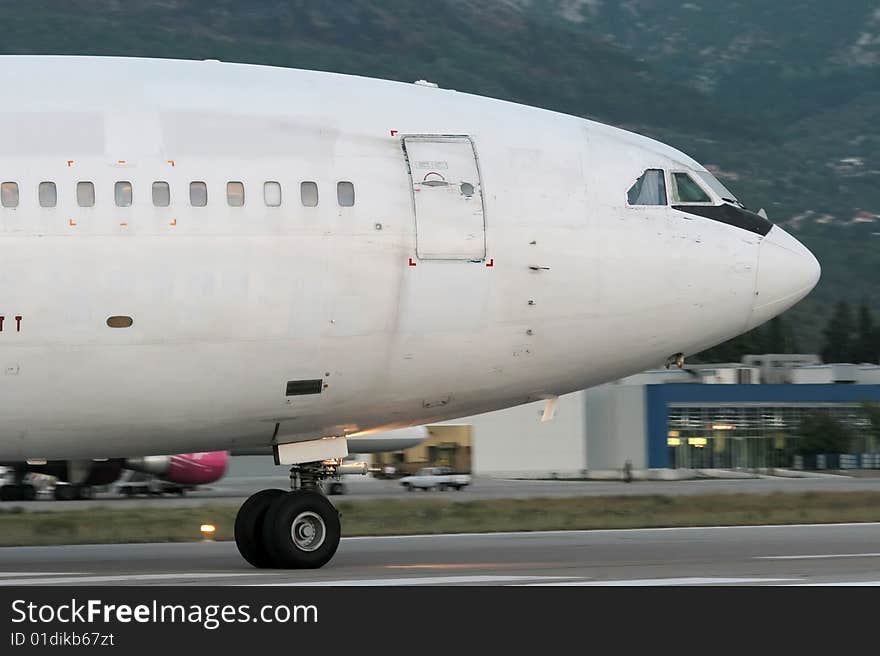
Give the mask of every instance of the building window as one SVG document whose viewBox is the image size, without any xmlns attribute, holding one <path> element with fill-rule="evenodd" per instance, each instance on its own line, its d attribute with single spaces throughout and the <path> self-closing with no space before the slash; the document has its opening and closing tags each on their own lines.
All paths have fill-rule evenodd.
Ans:
<svg viewBox="0 0 880 656">
<path fill-rule="evenodd" d="M 270 207 L 279 207 L 282 202 L 282 191 L 280 183 L 272 181 L 264 182 L 264 200 L 266 205 Z"/>
<path fill-rule="evenodd" d="M 95 190 L 93 182 L 82 181 L 77 183 L 76 191 L 77 203 L 80 207 L 93 207 L 95 204 Z"/>
<path fill-rule="evenodd" d="M 204 207 L 207 205 L 208 197 L 207 186 L 205 182 L 199 181 L 190 182 L 190 204 L 194 207 Z"/>
<path fill-rule="evenodd" d="M 170 187 L 168 183 L 163 181 L 155 181 L 152 186 L 152 202 L 155 207 L 168 207 L 170 204 Z"/>
<path fill-rule="evenodd" d="M 46 181 L 47 182 L 41 182 L 38 187 L 38 195 L 39 205 L 44 208 L 51 208 L 57 206 L 57 189 L 55 183 Z"/>
<path fill-rule="evenodd" d="M 665 178 L 663 170 L 657 169 L 648 169 L 639 177 L 629 190 L 627 194 L 628 204 L 632 206 L 666 206 L 667 200 Z"/>
<path fill-rule="evenodd" d="M 2 206 L 6 208 L 16 208 L 19 204 L 19 188 L 17 182 L 3 182 L 0 186 L 0 201 L 2 201 Z"/>
<path fill-rule="evenodd" d="M 245 198 L 245 192 L 243 183 L 236 181 L 227 182 L 227 202 L 230 207 L 240 207 L 244 206 Z"/>
<path fill-rule="evenodd" d="M 121 207 L 131 207 L 133 200 L 133 191 L 131 182 L 127 181 L 119 181 L 115 183 L 114 197 L 116 206 Z"/>
<path fill-rule="evenodd" d="M 310 181 L 305 181 L 301 183 L 301 199 L 303 206 L 310 207 L 314 207 L 318 205 L 319 196 L 318 195 L 318 188 L 316 182 Z"/>
<path fill-rule="evenodd" d="M 355 203 L 355 192 L 353 183 L 349 181 L 340 181 L 337 185 L 337 192 L 338 204 L 343 207 L 352 207 Z"/>
</svg>

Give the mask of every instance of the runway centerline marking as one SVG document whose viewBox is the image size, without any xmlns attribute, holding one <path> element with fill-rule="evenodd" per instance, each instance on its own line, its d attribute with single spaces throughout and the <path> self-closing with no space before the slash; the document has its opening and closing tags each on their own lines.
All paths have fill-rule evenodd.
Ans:
<svg viewBox="0 0 880 656">
<path fill-rule="evenodd" d="M 552 563 L 531 563 L 513 562 L 511 563 L 429 563 L 414 564 L 384 565 L 383 569 L 400 570 L 452 570 L 485 569 L 493 570 L 504 569 L 517 569 L 529 567 L 535 567 L 552 566 L 556 564 Z"/>
<path fill-rule="evenodd" d="M 377 586 L 408 586 L 431 585 L 455 585 L 483 583 L 488 584 L 498 584 L 521 583 L 552 580 L 569 580 L 574 577 L 530 576 L 476 575 L 470 576 L 399 577 L 395 578 L 334 580 L 311 581 L 292 581 L 254 584 L 263 587 L 320 587 L 337 586 L 354 587 Z"/>
<path fill-rule="evenodd" d="M 582 529 L 566 530 L 526 531 L 451 533 L 393 535 L 363 536 L 351 536 L 341 538 L 342 542 L 357 541 L 405 539 L 496 537 L 521 537 L 547 535 L 577 535 L 615 533 L 690 531 L 753 529 L 789 529 L 820 528 L 880 528 L 880 522 L 848 522 L 846 523 L 793 524 L 739 525 L 693 526 L 613 529 Z"/>
<path fill-rule="evenodd" d="M 880 586 L 880 580 L 872 580 L 870 581 L 848 581 L 826 582 L 790 584 L 799 587 L 875 587 Z"/>
<path fill-rule="evenodd" d="M 226 578 L 231 577 L 254 576 L 254 572 L 218 573 L 193 573 L 182 572 L 178 573 L 148 574 L 103 575 L 93 576 L 95 575 L 32 578 L 22 579 L 0 579 L 0 586 L 15 585 L 52 585 L 73 583 L 88 584 L 129 581 L 137 583 L 155 581 L 162 581 L 188 579 Z"/>
<path fill-rule="evenodd" d="M 706 577 L 678 577 L 674 578 L 641 579 L 623 580 L 588 580 L 549 582 L 525 584 L 533 587 L 570 586 L 582 587 L 587 586 L 601 587 L 603 586 L 612 587 L 635 586 L 639 587 L 656 586 L 743 585 L 762 583 L 777 583 L 799 582 L 803 580 L 799 578 L 744 578 Z"/>
<path fill-rule="evenodd" d="M 861 558 L 873 558 L 880 557 L 880 552 L 875 552 L 871 553 L 860 553 L 838 554 L 818 554 L 796 555 L 759 556 L 754 559 L 773 560 L 798 560 L 821 559 Z"/>
<path fill-rule="evenodd" d="M 69 571 L 57 572 L 40 572 L 35 571 L 31 572 L 0 572 L 0 579 L 7 577 L 28 577 L 51 576 L 65 576 L 84 575 L 89 574 L 84 572 L 73 572 Z"/>
</svg>

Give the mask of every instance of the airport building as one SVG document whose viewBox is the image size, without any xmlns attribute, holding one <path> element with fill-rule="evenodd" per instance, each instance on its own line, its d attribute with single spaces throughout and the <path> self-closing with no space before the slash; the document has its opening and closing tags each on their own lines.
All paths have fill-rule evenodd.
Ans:
<svg viewBox="0 0 880 656">
<path fill-rule="evenodd" d="M 738 468 L 793 467 L 798 441 L 798 429 L 805 413 L 821 408 L 850 426 L 862 439 L 862 450 L 880 452 L 880 445 L 871 444 L 867 431 L 869 423 L 861 410 L 865 402 L 880 402 L 880 367 L 875 365 L 823 364 L 813 355 L 770 355 L 746 356 L 742 362 L 647 371 L 602 386 L 560 397 L 552 420 L 546 421 L 546 401 L 444 423 L 448 426 L 470 427 L 447 435 L 464 435 L 475 474 L 504 477 L 600 477 L 620 472 L 627 460 L 634 469 L 697 468 Z M 442 449 L 451 454 L 455 447 L 448 442 Z"/>
</svg>

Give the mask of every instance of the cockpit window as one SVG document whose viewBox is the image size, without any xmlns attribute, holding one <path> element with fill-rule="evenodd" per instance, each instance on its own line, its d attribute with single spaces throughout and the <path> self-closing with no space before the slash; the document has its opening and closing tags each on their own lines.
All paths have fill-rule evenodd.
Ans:
<svg viewBox="0 0 880 656">
<path fill-rule="evenodd" d="M 629 205 L 637 206 L 655 206 L 667 204 L 667 198 L 664 171 L 660 169 L 648 169 L 640 176 L 629 190 L 627 196 Z"/>
<path fill-rule="evenodd" d="M 711 204 L 712 200 L 709 196 L 689 174 L 678 172 L 672 174 L 673 198 L 675 203 L 696 203 Z"/>
<path fill-rule="evenodd" d="M 732 203 L 733 204 L 741 204 L 737 197 L 716 178 L 713 174 L 708 171 L 698 171 L 697 174 L 708 187 L 720 197 L 723 201 Z"/>
</svg>

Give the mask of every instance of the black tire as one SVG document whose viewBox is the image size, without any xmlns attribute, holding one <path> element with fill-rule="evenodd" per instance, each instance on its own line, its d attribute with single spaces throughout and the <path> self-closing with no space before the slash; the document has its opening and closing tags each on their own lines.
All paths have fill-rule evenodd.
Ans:
<svg viewBox="0 0 880 656">
<path fill-rule="evenodd" d="M 27 501 L 32 501 L 36 499 L 37 493 L 36 489 L 33 485 L 29 484 L 25 484 L 21 486 L 21 491 L 20 495 L 22 500 Z"/>
<path fill-rule="evenodd" d="M 133 497 L 135 493 L 135 489 L 131 486 L 125 486 L 121 488 L 121 492 L 124 496 L 129 497 Z"/>
<path fill-rule="evenodd" d="M 19 500 L 20 494 L 20 488 L 16 485 L 3 485 L 0 488 L 0 500 L 5 501 L 15 501 Z"/>
<path fill-rule="evenodd" d="M 341 535 L 339 513 L 326 497 L 316 492 L 303 490 L 290 492 L 273 500 L 266 514 L 263 524 L 263 543 L 275 567 L 289 569 L 320 568 L 332 558 L 338 547 Z M 299 544 L 295 541 L 295 535 L 300 535 Z"/>
<path fill-rule="evenodd" d="M 407 492 L 412 492 L 414 488 L 410 484 L 406 483 L 402 485 Z"/>
<path fill-rule="evenodd" d="M 88 485 L 79 485 L 73 486 L 74 498 L 78 500 L 86 500 L 94 498 L 95 494 L 95 491 L 93 487 Z"/>
<path fill-rule="evenodd" d="M 55 500 L 64 501 L 74 500 L 75 496 L 75 491 L 72 485 L 66 484 L 55 486 L 53 495 Z"/>
<path fill-rule="evenodd" d="M 267 568 L 273 566 L 273 562 L 267 551 L 263 546 L 263 524 L 268 508 L 277 498 L 286 494 L 284 490 L 276 489 L 266 489 L 254 494 L 245 501 L 240 508 L 235 521 L 234 530 L 235 542 L 242 557 L 255 568 Z"/>
</svg>

